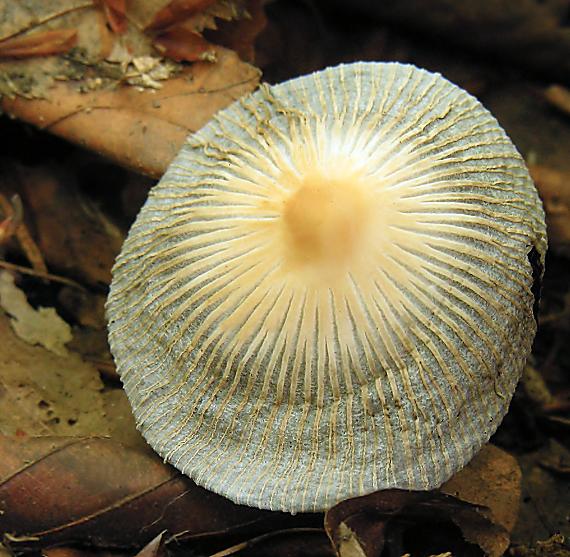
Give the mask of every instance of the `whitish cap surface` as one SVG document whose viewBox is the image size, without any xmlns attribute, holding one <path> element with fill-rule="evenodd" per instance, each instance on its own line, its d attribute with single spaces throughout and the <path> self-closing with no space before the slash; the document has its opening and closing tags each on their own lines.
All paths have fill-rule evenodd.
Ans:
<svg viewBox="0 0 570 557">
<path fill-rule="evenodd" d="M 190 137 L 140 212 L 114 268 L 108 311 L 111 347 L 141 432 L 159 454 L 203 486 L 242 504 L 289 511 L 324 510 L 341 499 L 389 487 L 428 489 L 439 485 L 467 462 L 496 429 L 506 411 L 535 334 L 533 279 L 540 275 L 546 246 L 543 210 L 522 159 L 494 118 L 470 95 L 441 77 L 406 64 L 363 63 L 340 66 L 258 91 L 221 112 L 198 133 Z"/>
</svg>

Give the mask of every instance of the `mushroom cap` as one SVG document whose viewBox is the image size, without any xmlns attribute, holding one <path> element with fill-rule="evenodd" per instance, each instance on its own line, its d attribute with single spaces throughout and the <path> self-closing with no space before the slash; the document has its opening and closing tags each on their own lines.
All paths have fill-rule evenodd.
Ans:
<svg viewBox="0 0 570 557">
<path fill-rule="evenodd" d="M 536 328 L 533 296 L 547 249 L 543 209 L 521 156 L 491 114 L 474 98 L 439 75 L 398 63 L 358 63 L 335 67 L 254 92 L 217 114 L 201 131 L 190 136 L 138 215 L 115 265 L 107 307 L 111 348 L 140 430 L 155 450 L 198 484 L 245 505 L 292 512 L 325 510 L 342 499 L 392 487 L 421 490 L 437 487 L 468 462 L 493 433 L 504 416 L 531 347 Z"/>
</svg>

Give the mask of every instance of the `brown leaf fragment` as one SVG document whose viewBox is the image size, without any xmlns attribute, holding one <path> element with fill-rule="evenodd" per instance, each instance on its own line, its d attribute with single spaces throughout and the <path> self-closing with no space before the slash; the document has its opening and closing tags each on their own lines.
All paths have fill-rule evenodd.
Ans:
<svg viewBox="0 0 570 557">
<path fill-rule="evenodd" d="M 494 537 L 506 538 L 508 546 L 508 536 L 503 528 L 493 523 L 487 509 L 439 492 L 414 492 L 392 489 L 343 501 L 328 511 L 325 516 L 325 527 L 330 538 L 339 555 L 345 557 L 379 557 L 386 547 L 393 555 L 401 555 L 407 552 L 425 554 L 449 551 L 453 554 L 464 555 L 486 555 L 497 557 L 503 554 L 506 545 L 501 544 L 501 551 L 488 542 Z M 480 534 L 472 540 L 471 535 L 475 530 Z"/>
<path fill-rule="evenodd" d="M 167 554 L 165 542 L 165 531 L 162 531 L 153 539 L 138 552 L 135 557 L 167 557 Z"/>
<path fill-rule="evenodd" d="M 26 58 L 38 56 L 45 56 L 63 53 L 68 51 L 77 44 L 77 29 L 58 29 L 41 32 L 38 32 L 21 37 L 13 37 L 0 42 L 0 58 Z"/>
<path fill-rule="evenodd" d="M 124 239 L 124 233 L 101 209 L 95 202 L 83 194 L 77 177 L 64 165 L 53 164 L 44 166 L 16 166 L 14 172 L 17 177 L 18 188 L 26 210 L 26 217 L 34 226 L 38 249 L 51 269 L 56 270 L 58 274 L 76 278 L 89 285 L 100 287 L 110 282 L 110 269 Z"/>
<path fill-rule="evenodd" d="M 226 531 L 267 518 L 279 520 L 285 515 L 237 505 L 196 485 L 189 479 L 161 461 L 156 455 L 126 447 L 110 439 L 96 438 L 26 438 L 0 437 L 0 534 L 8 532 L 16 536 L 37 537 L 37 541 L 13 542 L 12 547 L 22 549 L 77 541 L 102 547 L 142 547 L 165 529 L 170 534 L 204 535 L 214 531 Z"/>
<path fill-rule="evenodd" d="M 338 553 L 340 557 L 366 557 L 366 554 L 356 534 L 345 522 L 340 522 L 338 529 Z"/>
<path fill-rule="evenodd" d="M 121 87 L 109 90 L 99 90 L 81 93 L 68 83 L 60 82 L 55 86 L 49 99 L 2 98 L 1 107 L 10 115 L 21 119 L 110 158 L 119 164 L 154 177 L 161 176 L 189 133 L 196 131 L 208 121 L 214 113 L 255 88 L 259 82 L 260 72 L 254 67 L 241 61 L 234 52 L 217 48 L 217 64 L 197 62 L 176 78 L 167 80 L 159 91 L 138 91 L 131 87 Z"/>
<path fill-rule="evenodd" d="M 553 106 L 565 114 L 570 115 L 570 90 L 564 86 L 558 85 L 552 85 L 545 90 L 544 95 L 545 99 Z"/>
<path fill-rule="evenodd" d="M 14 235 L 22 220 L 23 209 L 20 197 L 16 194 L 13 195 L 9 201 L 4 195 L 0 194 L 0 216 L 3 220 L 0 220 L 0 246 L 5 243 Z"/>
<path fill-rule="evenodd" d="M 215 4 L 217 0 L 173 0 L 158 11 L 150 23 L 146 26 L 146 30 L 157 31 L 178 23 L 205 10 Z"/>
<path fill-rule="evenodd" d="M 40 346 L 32 346 L 17 336 L 11 328 L 9 319 L 0 309 L 0 366 L 0 434 L 13 435 L 67 435 L 108 434 L 108 428 L 104 413 L 104 405 L 101 395 L 102 384 L 97 370 L 92 366 L 83 362 L 75 353 L 64 356 L 52 353 Z M 0 450 L 0 470 L 6 456 Z"/>
<path fill-rule="evenodd" d="M 102 7 L 107 22 L 112 31 L 117 34 L 122 34 L 126 32 L 128 23 L 126 16 L 126 0 L 98 0 Z"/>
<path fill-rule="evenodd" d="M 247 3 L 247 16 L 237 21 L 220 21 L 215 32 L 211 38 L 216 44 L 220 44 L 237 52 L 241 59 L 252 63 L 255 59 L 255 51 L 254 47 L 255 41 L 267 24 L 267 19 L 265 13 L 263 0 L 249 0 Z"/>
<path fill-rule="evenodd" d="M 570 252 L 570 173 L 541 165 L 533 164 L 528 166 L 532 177 L 538 189 L 545 208 L 548 234 L 549 246 L 563 254 Z"/>
<path fill-rule="evenodd" d="M 459 498 L 472 504 L 489 508 L 493 521 L 503 527 L 506 531 L 511 532 L 517 520 L 521 493 L 521 484 L 522 474 L 517 461 L 514 457 L 505 451 L 489 443 L 473 458 L 469 464 L 457 473 L 440 488 L 442 492 Z"/>
<path fill-rule="evenodd" d="M 570 452 L 565 446 L 550 439 L 548 443 L 535 452 L 523 454 L 518 457 L 523 472 L 522 481 L 522 503 L 517 523 L 512 535 L 513 542 L 517 544 L 532 544 L 538 539 L 547 539 L 554 531 L 570 538 L 570 523 L 568 518 L 570 486 L 567 476 L 553 472 L 551 468 L 546 470 L 545 463 L 556 464 L 562 464 L 570 462 Z"/>
<path fill-rule="evenodd" d="M 166 57 L 179 61 L 193 62 L 202 60 L 212 62 L 216 61 L 216 51 L 213 45 L 192 29 L 192 27 L 183 23 L 169 28 L 156 36 L 154 43 L 157 49 Z"/>
<path fill-rule="evenodd" d="M 40 273 L 47 274 L 47 267 L 40 251 L 37 245 L 33 239 L 23 218 L 24 214 L 24 210 L 21 198 L 16 192 L 9 201 L 0 192 L 0 212 L 4 214 L 5 219 L 0 224 L 0 245 L 9 238 L 14 235 L 28 261 L 32 264 L 34 270 Z M 4 184 L 13 182 L 13 176 L 3 172 L 0 175 Z"/>
</svg>

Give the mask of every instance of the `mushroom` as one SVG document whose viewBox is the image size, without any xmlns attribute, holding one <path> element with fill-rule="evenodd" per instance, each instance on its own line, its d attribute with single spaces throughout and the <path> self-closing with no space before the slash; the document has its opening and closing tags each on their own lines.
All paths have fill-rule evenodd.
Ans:
<svg viewBox="0 0 570 557">
<path fill-rule="evenodd" d="M 491 114 L 474 98 L 439 75 L 399 63 L 356 63 L 332 68 L 270 87 L 265 86 L 217 114 L 201 131 L 190 136 L 138 215 L 115 265 L 107 307 L 111 348 L 140 430 L 159 455 L 203 486 L 242 504 L 292 512 L 325 510 L 341 499 L 391 487 L 421 490 L 437 487 L 468 462 L 494 432 L 504 416 L 531 347 L 536 328 L 533 309 L 546 249 L 543 208 L 521 157 Z"/>
</svg>

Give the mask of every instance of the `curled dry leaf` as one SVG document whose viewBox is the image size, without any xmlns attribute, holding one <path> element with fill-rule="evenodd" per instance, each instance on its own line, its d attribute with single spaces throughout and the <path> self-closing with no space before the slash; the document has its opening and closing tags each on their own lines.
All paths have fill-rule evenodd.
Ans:
<svg viewBox="0 0 570 557">
<path fill-rule="evenodd" d="M 137 553 L 136 557 L 167 557 L 167 554 L 165 542 L 165 531 L 162 531 L 153 539 L 147 544 Z"/>
<path fill-rule="evenodd" d="M 462 531 L 465 525 L 479 530 L 490 536 L 500 537 L 503 541 L 500 548 L 482 547 L 486 555 L 497 557 L 501 556 L 508 545 L 508 536 L 502 528 L 494 524 L 488 515 L 488 510 L 439 492 L 413 492 L 398 490 L 386 490 L 365 496 L 344 501 L 329 510 L 325 516 L 325 526 L 328 534 L 340 557 L 380 557 L 385 547 L 389 548 L 390 554 L 401 555 L 406 552 L 417 553 L 442 552 L 450 550 L 453 554 L 464 555 L 474 555 L 472 544 L 465 542 L 455 532 L 454 525 Z M 432 535 L 420 540 L 426 532 L 432 532 Z"/>
<path fill-rule="evenodd" d="M 521 474 L 516 460 L 501 449 L 488 444 L 476 456 L 471 463 L 443 485 L 440 492 L 409 492 L 397 490 L 388 490 L 341 502 L 325 515 L 325 526 L 340 556 L 368 557 L 380 555 L 384 547 L 389 547 L 395 555 L 403 555 L 411 543 L 416 543 L 415 550 L 435 553 L 452 550 L 453 555 L 469 555 L 484 551 L 486 555 L 502 555 L 509 543 L 508 533 L 515 525 L 520 495 Z M 412 534 L 406 535 L 407 527 Z M 438 527 L 432 528 L 437 521 Z M 457 527 L 461 533 L 459 537 Z"/>
<path fill-rule="evenodd" d="M 213 62 L 216 61 L 216 52 L 215 47 L 202 36 L 183 24 L 181 24 L 164 31 L 157 36 L 154 43 L 158 50 L 165 56 L 173 59 L 177 61 L 187 61 L 192 62 L 202 60 Z"/>
<path fill-rule="evenodd" d="M 490 509 L 493 522 L 499 525 L 510 533 L 513 529 L 517 520 L 521 495 L 521 488 L 522 474 L 517 460 L 507 452 L 491 444 L 487 444 L 472 460 L 468 465 L 457 473 L 440 488 L 442 492 L 459 498 L 464 501 Z"/>
</svg>

